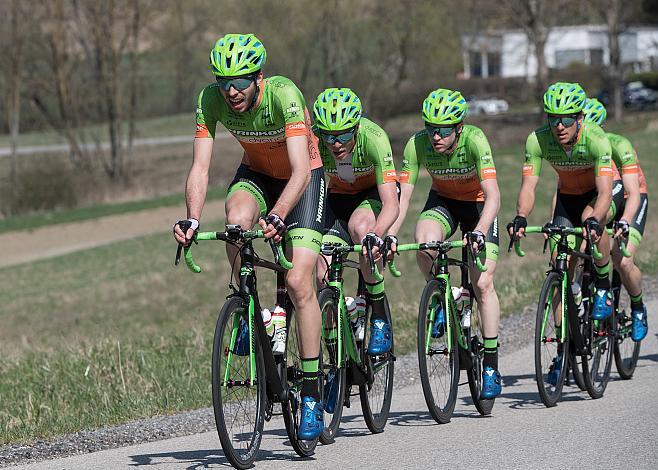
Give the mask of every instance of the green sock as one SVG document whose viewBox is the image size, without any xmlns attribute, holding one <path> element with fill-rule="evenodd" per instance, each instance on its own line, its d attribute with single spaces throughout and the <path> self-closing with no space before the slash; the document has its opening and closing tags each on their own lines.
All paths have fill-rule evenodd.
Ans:
<svg viewBox="0 0 658 470">
<path fill-rule="evenodd" d="M 597 278 L 595 284 L 597 288 L 610 290 L 609 271 L 610 273 L 610 261 L 603 266 L 595 265 L 596 276 Z"/>
<path fill-rule="evenodd" d="M 371 321 L 380 320 L 387 321 L 384 302 L 385 298 L 384 285 L 384 280 L 374 284 L 365 283 L 371 307 Z"/>
<path fill-rule="evenodd" d="M 316 401 L 320 400 L 318 385 L 319 357 L 312 358 L 302 358 L 301 361 L 303 376 L 301 395 L 304 397 L 308 396 L 313 397 Z"/>
<path fill-rule="evenodd" d="M 491 338 L 484 337 L 484 351 L 483 368 L 490 367 L 497 371 L 498 367 L 498 336 Z"/>
<path fill-rule="evenodd" d="M 631 308 L 634 309 L 639 309 L 643 308 L 642 290 L 637 296 L 630 295 L 631 304 Z"/>
</svg>

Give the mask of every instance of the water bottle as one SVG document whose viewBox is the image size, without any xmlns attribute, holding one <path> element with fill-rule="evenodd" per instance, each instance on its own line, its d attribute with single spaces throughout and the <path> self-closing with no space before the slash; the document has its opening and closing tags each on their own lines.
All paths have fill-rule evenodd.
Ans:
<svg viewBox="0 0 658 470">
<path fill-rule="evenodd" d="M 581 287 L 578 282 L 574 282 L 571 286 L 572 291 L 575 304 L 576 304 L 578 317 L 582 317 L 584 313 L 585 309 L 584 307 Z"/>
<path fill-rule="evenodd" d="M 269 309 L 267 308 L 263 308 L 261 312 L 264 324 L 266 329 L 267 334 L 271 339 L 274 333 L 274 325 L 272 322 L 272 315 Z"/>
<path fill-rule="evenodd" d="M 365 329 L 366 301 L 364 297 L 358 295 L 354 298 L 350 297 L 346 297 L 346 303 L 351 324 L 356 340 L 361 341 L 364 339 Z"/>
<path fill-rule="evenodd" d="M 272 350 L 274 354 L 281 354 L 285 353 L 286 339 L 287 335 L 286 326 L 286 312 L 280 305 L 276 305 L 272 313 L 272 323 L 274 327 L 273 342 Z"/>
<path fill-rule="evenodd" d="M 460 301 L 462 305 L 460 324 L 462 328 L 470 328 L 471 324 L 471 311 L 472 313 L 471 304 L 471 298 L 470 291 L 465 288 L 461 288 L 460 297 Z"/>
</svg>

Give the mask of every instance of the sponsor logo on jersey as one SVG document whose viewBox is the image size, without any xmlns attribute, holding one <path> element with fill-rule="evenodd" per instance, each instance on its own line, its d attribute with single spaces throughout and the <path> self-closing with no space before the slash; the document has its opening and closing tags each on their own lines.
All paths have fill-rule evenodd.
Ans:
<svg viewBox="0 0 658 470">
<path fill-rule="evenodd" d="M 481 156 L 481 162 L 484 164 L 489 165 L 493 164 L 493 159 L 491 155 L 490 154 L 486 154 Z"/>
<path fill-rule="evenodd" d="M 206 125 L 205 124 L 197 123 L 196 126 L 195 137 L 200 138 L 210 137 L 209 132 L 209 131 Z"/>
<path fill-rule="evenodd" d="M 230 130 L 235 135 L 241 137 L 266 137 L 279 136 L 284 133 L 284 128 L 279 128 L 281 129 L 271 130 L 260 131 L 252 130 Z"/>
<path fill-rule="evenodd" d="M 226 127 L 246 127 L 246 123 L 242 121 L 230 120 L 228 120 L 224 123 Z"/>
<path fill-rule="evenodd" d="M 534 169 L 533 165 L 524 165 L 522 175 L 525 176 L 532 176 Z"/>
<path fill-rule="evenodd" d="M 494 168 L 485 168 L 481 170 L 481 177 L 483 180 L 490 179 L 495 179 L 496 177 L 496 169 Z"/>
<path fill-rule="evenodd" d="M 640 225 L 642 222 L 642 220 L 644 217 L 647 205 L 648 200 L 645 198 L 643 202 L 642 206 L 637 218 L 636 219 L 637 224 Z"/>
<path fill-rule="evenodd" d="M 325 184 L 324 179 L 320 179 L 320 188 L 318 204 L 318 209 L 316 215 L 315 221 L 319 223 L 322 223 L 322 219 L 324 206 L 325 188 Z"/>
<path fill-rule="evenodd" d="M 383 181 L 384 183 L 395 182 L 396 180 L 396 171 L 394 170 L 383 171 Z"/>
</svg>

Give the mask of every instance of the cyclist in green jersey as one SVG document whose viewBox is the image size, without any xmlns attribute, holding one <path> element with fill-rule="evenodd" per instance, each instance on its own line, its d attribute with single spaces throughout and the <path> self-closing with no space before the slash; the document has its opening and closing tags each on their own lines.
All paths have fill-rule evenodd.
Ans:
<svg viewBox="0 0 658 470">
<path fill-rule="evenodd" d="M 534 207 L 535 195 L 543 160 L 549 161 L 558 174 L 558 192 L 553 218 L 554 224 L 570 227 L 584 225 L 591 234 L 593 242 L 598 245 L 603 257 L 595 262 L 597 276 L 594 306 L 592 315 L 594 319 L 604 319 L 612 313 L 612 296 L 610 290 L 609 269 L 610 247 L 609 238 L 604 229 L 612 198 L 613 171 L 610 144 L 601 128 L 594 123 L 584 122 L 583 110 L 586 98 L 585 92 L 578 83 L 557 82 L 549 87 L 544 96 L 543 101 L 548 123 L 532 132 L 527 138 L 522 182 L 517 202 L 517 216 L 508 226 L 508 230 L 516 239 L 522 236 L 527 225 L 526 219 Z M 563 351 L 558 348 L 558 356 L 553 360 L 559 366 L 563 358 Z M 551 377 L 556 382 L 559 377 Z M 558 372 L 560 367 L 553 367 Z"/>
<path fill-rule="evenodd" d="M 642 300 L 642 273 L 634 262 L 634 255 L 641 242 L 646 221 L 648 206 L 648 198 L 646 181 L 636 152 L 629 140 L 623 136 L 607 132 L 606 134 L 611 145 L 613 161 L 621 174 L 625 196 L 616 214 L 614 225 L 616 236 L 623 236 L 628 239 L 627 250 L 633 255 L 629 258 L 623 257 L 617 245 L 613 244 L 611 255 L 615 267 L 619 273 L 622 281 L 631 298 L 632 321 L 631 338 L 635 341 L 640 341 L 646 336 L 648 329 L 646 308 Z M 588 99 L 584 106 L 585 121 L 602 125 L 608 115 L 605 108 L 597 99 Z"/>
<path fill-rule="evenodd" d="M 210 54 L 210 67 L 217 81 L 202 90 L 198 98 L 196 131 L 193 154 L 193 163 L 188 175 L 186 189 L 187 219 L 174 225 L 175 239 L 188 245 L 198 227 L 206 194 L 216 126 L 219 121 L 238 140 L 244 150 L 244 156 L 229 189 L 225 206 L 226 223 L 250 228 L 258 221 L 266 236 L 278 241 L 285 237 L 292 252 L 293 268 L 286 273 L 286 281 L 291 299 L 296 309 L 304 380 L 301 393 L 303 410 L 298 434 L 301 439 L 315 439 L 323 430 L 323 413 L 318 386 L 318 372 L 321 319 L 313 278 L 324 228 L 324 183 L 322 165 L 315 136 L 312 132 L 310 118 L 302 93 L 289 79 L 279 76 L 264 78 L 261 70 L 266 58 L 265 48 L 253 34 L 228 34 L 217 41 Z M 239 332 L 235 354 L 249 350 L 238 345 L 248 344 L 249 333 L 246 328 Z M 232 262 L 236 259 L 239 249 L 227 243 L 228 258 Z"/>
<path fill-rule="evenodd" d="M 319 148 L 325 171 L 329 176 L 327 207 L 327 231 L 323 238 L 324 242 L 336 242 L 344 244 L 371 242 L 377 255 L 384 244 L 385 235 L 398 216 L 399 207 L 397 194 L 396 175 L 390 142 L 384 130 L 376 124 L 362 116 L 362 105 L 355 93 L 348 88 L 329 88 L 320 93 L 314 104 L 315 131 L 321 140 Z M 368 347 L 369 354 L 377 355 L 389 352 L 392 342 L 392 335 L 385 311 L 384 281 L 377 282 L 371 274 L 366 257 L 362 254 L 360 258 L 361 268 L 372 307 L 371 332 Z M 318 281 L 322 282 L 330 259 L 318 261 Z"/>
<path fill-rule="evenodd" d="M 500 205 L 500 196 L 491 149 L 483 132 L 477 127 L 462 123 L 468 107 L 460 92 L 446 89 L 439 89 L 430 93 L 424 102 L 422 113 L 426 128 L 409 139 L 404 151 L 403 167 L 400 173 L 401 192 L 400 205 L 400 215 L 390 230 L 390 234 L 397 234 L 408 210 L 410 200 L 420 167 L 424 165 L 434 181 L 427 200 L 416 226 L 415 239 L 420 243 L 445 240 L 455 233 L 459 224 L 464 234 L 464 243 L 472 243 L 476 252 L 485 257 L 486 272 L 471 268 L 471 276 L 482 317 L 484 348 L 482 397 L 493 398 L 502 392 L 501 376 L 498 370 L 498 331 L 500 315 L 500 306 L 493 282 L 498 255 L 498 226 L 497 215 Z M 417 256 L 418 265 L 427 279 L 431 278 L 430 270 L 436 255 L 430 256 L 425 252 L 419 252 Z M 437 313 L 431 334 L 437 338 L 445 332 L 445 316 L 442 310 Z"/>
</svg>

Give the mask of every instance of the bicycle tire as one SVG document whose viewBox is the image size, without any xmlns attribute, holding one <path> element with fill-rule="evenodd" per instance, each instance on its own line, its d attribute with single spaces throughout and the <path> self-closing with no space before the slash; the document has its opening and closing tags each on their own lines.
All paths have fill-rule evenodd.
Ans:
<svg viewBox="0 0 658 470">
<path fill-rule="evenodd" d="M 456 404 L 458 385 L 460 375 L 459 358 L 457 347 L 456 329 L 457 325 L 453 325 L 450 331 L 452 341 L 450 351 L 445 343 L 446 334 L 438 338 L 432 350 L 437 351 L 443 346 L 443 352 L 437 352 L 430 355 L 426 354 L 426 345 L 427 335 L 431 328 L 431 309 L 435 308 L 439 303 L 443 306 L 446 318 L 450 318 L 450 314 L 445 305 L 445 288 L 442 283 L 435 279 L 428 281 L 422 292 L 420 302 L 417 329 L 417 336 L 418 340 L 417 347 L 420 376 L 424 397 L 430 414 L 434 420 L 441 424 L 449 423 Z M 438 404 L 433 392 L 432 379 L 435 375 L 436 367 L 428 367 L 428 359 L 438 357 L 437 364 L 440 358 L 444 358 L 443 374 L 444 384 L 442 398 Z"/>
<path fill-rule="evenodd" d="M 578 354 L 574 350 L 573 346 L 570 346 L 569 359 L 569 366 L 572 376 L 577 387 L 582 391 L 587 391 L 582 371 L 582 357 Z"/>
<path fill-rule="evenodd" d="M 483 370 L 482 364 L 484 356 L 483 334 L 480 327 L 481 323 L 479 316 L 480 312 L 477 306 L 477 300 L 471 290 L 471 327 L 468 329 L 470 350 L 472 365 L 467 371 L 470 394 L 474 404 L 479 413 L 484 416 L 491 414 L 495 402 L 495 398 L 487 399 L 481 397 Z"/>
<path fill-rule="evenodd" d="M 627 380 L 632 378 L 636 367 L 640 352 L 641 346 L 641 342 L 635 342 L 630 337 L 632 318 L 630 314 L 631 309 L 629 295 L 622 283 L 617 271 L 613 272 L 613 281 L 612 285 L 616 315 L 616 332 L 614 348 L 614 353 L 615 365 L 619 375 L 622 379 Z"/>
<path fill-rule="evenodd" d="M 393 335 L 391 348 L 388 353 L 374 357 L 369 355 L 366 351 L 370 333 L 370 328 L 366 328 L 366 333 L 364 339 L 360 344 L 361 349 L 360 353 L 362 361 L 365 365 L 369 379 L 367 383 L 359 386 L 360 401 L 365 422 L 369 430 L 374 434 L 383 432 L 389 415 L 392 398 L 394 375 L 394 335 Z M 385 312 L 388 322 L 392 327 L 390 308 L 386 296 L 384 300 Z M 366 315 L 366 326 L 371 315 L 371 307 L 368 303 Z"/>
<path fill-rule="evenodd" d="M 609 380 L 614 352 L 614 330 L 616 323 L 616 316 L 613 310 L 612 315 L 596 324 L 591 320 L 587 321 L 585 329 L 586 333 L 585 340 L 591 345 L 592 353 L 591 358 L 587 352 L 590 348 L 586 348 L 582 356 L 582 369 L 585 386 L 588 393 L 592 399 L 597 399 L 603 396 Z M 598 338 L 595 332 L 600 332 L 604 335 Z"/>
<path fill-rule="evenodd" d="M 549 338 L 557 338 L 557 334 L 552 307 L 555 296 L 554 288 L 557 288 L 558 298 L 562 299 L 562 279 L 561 274 L 554 272 L 549 272 L 546 277 L 542 286 L 538 303 L 535 326 L 534 345 L 535 377 L 541 401 L 547 407 L 556 406 L 561 396 L 568 364 L 568 349 L 563 355 L 554 385 L 550 381 L 550 375 L 554 369 L 556 363 L 553 359 L 558 356 L 558 341 L 545 341 L 548 332 L 554 334 Z M 564 348 L 569 348 L 569 326 L 567 321 L 565 328 L 566 336 L 561 339 Z M 552 345 L 556 345 L 554 355 L 552 351 Z"/>
<path fill-rule="evenodd" d="M 343 411 L 345 390 L 347 381 L 346 374 L 345 362 L 338 364 L 338 347 L 334 339 L 327 336 L 326 332 L 330 330 L 332 326 L 337 328 L 338 320 L 338 310 L 335 300 L 335 290 L 331 288 L 323 288 L 318 295 L 318 301 L 322 318 L 322 330 L 323 334 L 321 340 L 324 344 L 322 349 L 323 355 L 323 379 L 320 383 L 324 385 L 333 373 L 336 390 L 336 403 L 332 414 L 326 411 L 326 416 L 331 416 L 328 425 L 325 420 L 325 428 L 319 439 L 321 443 L 326 445 L 333 443 L 338 432 Z M 345 338 L 342 343 L 342 357 L 344 361 L 346 357 Z M 325 396 L 325 403 L 329 397 Z"/>
<path fill-rule="evenodd" d="M 256 356 L 256 385 L 222 387 L 226 370 L 230 370 L 230 381 L 245 381 L 249 378 L 250 366 L 250 355 L 241 356 L 230 353 L 231 332 L 235 321 L 248 318 L 246 301 L 239 297 L 231 297 L 226 301 L 219 314 L 214 335 L 212 362 L 212 386 L 214 417 L 218 433 L 224 454 L 233 466 L 240 469 L 250 468 L 257 456 L 262 437 L 264 422 L 264 410 L 266 403 L 266 385 L 263 352 L 258 341 L 254 341 Z M 253 399 L 248 399 L 243 403 L 239 394 L 241 390 L 247 395 L 249 391 L 253 391 Z M 253 417 L 238 417 L 242 413 L 246 414 L 253 410 Z M 232 432 L 235 425 L 239 426 L 236 432 Z M 233 397 L 228 392 L 237 391 Z"/>
<path fill-rule="evenodd" d="M 317 445 L 318 438 L 311 440 L 302 440 L 297 438 L 301 415 L 301 392 L 303 377 L 301 362 L 301 358 L 299 352 L 299 338 L 296 321 L 294 321 L 295 311 L 291 302 L 287 302 L 286 311 L 287 328 L 286 343 L 286 375 L 288 392 L 287 400 L 282 403 L 282 411 L 286 430 L 290 443 L 297 454 L 301 457 L 308 457 L 313 454 Z M 321 360 L 320 367 L 322 367 Z"/>
</svg>

